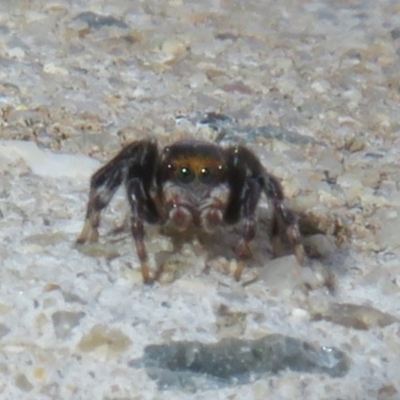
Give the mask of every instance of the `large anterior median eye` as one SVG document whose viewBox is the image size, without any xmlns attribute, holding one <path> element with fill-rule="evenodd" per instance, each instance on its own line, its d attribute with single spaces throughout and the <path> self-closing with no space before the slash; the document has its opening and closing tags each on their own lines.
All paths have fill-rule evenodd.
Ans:
<svg viewBox="0 0 400 400">
<path fill-rule="evenodd" d="M 182 167 L 178 172 L 178 178 L 180 182 L 184 183 L 188 183 L 192 182 L 195 178 L 195 174 L 194 173 L 190 168 L 186 167 Z"/>
<path fill-rule="evenodd" d="M 213 182 L 214 180 L 214 175 L 213 171 L 208 168 L 204 167 L 202 168 L 201 168 L 198 179 L 203 183 L 205 184 L 209 184 Z"/>
</svg>

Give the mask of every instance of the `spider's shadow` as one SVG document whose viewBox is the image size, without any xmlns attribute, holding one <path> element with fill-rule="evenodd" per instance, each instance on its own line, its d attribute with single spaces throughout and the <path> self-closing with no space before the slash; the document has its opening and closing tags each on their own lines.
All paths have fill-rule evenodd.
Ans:
<svg viewBox="0 0 400 400">
<path fill-rule="evenodd" d="M 156 241 L 160 235 L 171 239 L 172 249 L 168 251 L 161 249 L 154 254 L 155 265 L 161 271 L 175 255 L 184 255 L 183 246 L 189 243 L 193 248 L 194 254 L 205 259 L 205 269 L 209 262 L 221 258 L 228 260 L 238 260 L 236 249 L 243 236 L 244 227 L 242 221 L 232 226 L 220 226 L 212 233 L 204 233 L 194 227 L 184 232 L 178 232 L 167 225 L 162 226 L 146 225 L 146 231 L 145 244 Z M 257 228 L 255 239 L 250 243 L 251 257 L 246 260 L 246 266 L 252 268 L 262 267 L 272 259 L 292 254 L 293 251 L 285 234 L 274 226 L 271 211 L 268 207 L 260 207 L 258 211 Z M 320 230 L 315 222 L 304 216 L 299 216 L 299 224 L 303 243 L 309 258 L 318 260 L 328 267 L 343 253 L 335 243 L 335 238 Z M 110 240 L 115 243 L 128 240 L 131 236 L 128 222 L 129 218 L 125 218 L 124 223 L 107 234 L 113 236 Z M 132 251 L 136 251 L 132 240 Z M 321 240 L 323 249 L 321 252 Z"/>
</svg>

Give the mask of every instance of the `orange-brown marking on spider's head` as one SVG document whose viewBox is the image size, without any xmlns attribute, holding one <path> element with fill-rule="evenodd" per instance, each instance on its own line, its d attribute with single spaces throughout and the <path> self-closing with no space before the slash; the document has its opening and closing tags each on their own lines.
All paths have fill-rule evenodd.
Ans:
<svg viewBox="0 0 400 400">
<path fill-rule="evenodd" d="M 177 169 L 179 169 L 183 167 L 187 167 L 191 169 L 196 175 L 200 174 L 203 168 L 208 168 L 217 171 L 221 170 L 223 167 L 221 161 L 213 157 L 207 157 L 202 155 L 196 156 L 187 156 L 186 155 L 179 157 L 175 158 L 172 162 L 173 166 Z"/>
<path fill-rule="evenodd" d="M 199 182 L 208 185 L 216 184 L 222 180 L 226 171 L 224 151 L 218 146 L 211 144 L 193 140 L 191 141 L 184 141 L 178 142 L 164 149 L 163 161 L 164 167 L 168 171 L 164 176 L 183 184 L 187 184 Z"/>
<path fill-rule="evenodd" d="M 171 162 L 174 172 L 175 178 L 182 183 L 190 183 L 194 181 L 198 181 L 205 184 L 212 184 L 220 181 L 224 171 L 224 166 L 220 159 L 215 157 L 203 154 L 184 154 L 174 158 Z"/>
<path fill-rule="evenodd" d="M 221 178 L 224 171 L 224 167 L 220 160 L 212 156 L 198 155 L 183 155 L 175 158 L 172 161 L 175 177 L 179 181 L 183 183 L 190 183 L 196 180 L 205 184 L 210 184 L 217 183 Z"/>
</svg>

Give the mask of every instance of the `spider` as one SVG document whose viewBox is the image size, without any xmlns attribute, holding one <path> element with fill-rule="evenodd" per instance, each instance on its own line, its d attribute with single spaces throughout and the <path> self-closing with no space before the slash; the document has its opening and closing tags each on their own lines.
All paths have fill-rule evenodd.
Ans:
<svg viewBox="0 0 400 400">
<path fill-rule="evenodd" d="M 136 247 L 144 283 L 150 283 L 159 278 L 159 272 L 152 276 L 150 272 L 144 238 L 145 234 L 144 223 L 164 225 L 168 223 L 179 231 L 185 231 L 191 228 L 204 232 L 211 232 L 221 224 L 232 225 L 244 220 L 243 232 L 237 248 L 237 257 L 242 260 L 250 256 L 249 243 L 254 239 L 256 231 L 256 211 L 262 192 L 266 196 L 273 211 L 272 222 L 278 231 L 287 238 L 299 263 L 304 265 L 307 260 L 294 214 L 284 203 L 284 197 L 281 185 L 277 178 L 266 171 L 255 154 L 243 145 L 224 147 L 206 141 L 188 140 L 181 140 L 161 149 L 155 140 L 139 140 L 128 145 L 91 177 L 89 198 L 84 226 L 77 240 L 78 244 L 97 241 L 101 212 L 109 203 L 120 184 L 125 185 L 131 212 L 130 217 L 130 228 Z M 244 267 L 244 262 L 239 262 L 233 275 L 239 281 Z"/>
</svg>

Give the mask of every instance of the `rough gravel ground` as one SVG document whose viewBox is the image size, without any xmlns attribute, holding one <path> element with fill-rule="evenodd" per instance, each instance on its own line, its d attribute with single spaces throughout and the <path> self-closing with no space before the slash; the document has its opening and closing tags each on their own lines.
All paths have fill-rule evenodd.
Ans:
<svg viewBox="0 0 400 400">
<path fill-rule="evenodd" d="M 393 0 L 314 1 L 310 0 L 264 1 L 141 1 L 103 0 L 52 1 L 0 0 L 0 276 L 0 398 L 5 399 L 308 399 L 400 399 L 400 236 L 399 156 L 400 150 L 400 3 Z M 267 168 L 282 180 L 289 205 L 300 215 L 304 232 L 309 225 L 321 234 L 316 249 L 329 253 L 316 270 L 300 270 L 291 255 L 270 261 L 263 249 L 265 228 L 261 222 L 253 257 L 243 279 L 259 278 L 247 287 L 235 282 L 229 272 L 234 263 L 219 231 L 218 245 L 201 246 L 196 240 L 188 241 L 177 254 L 170 255 L 164 281 L 151 287 L 142 286 L 136 254 L 127 232 L 112 234 L 113 229 L 123 223 L 127 207 L 121 193 L 105 214 L 100 245 L 79 249 L 73 244 L 82 227 L 91 173 L 130 140 L 152 136 L 164 144 L 186 135 L 218 139 L 212 130 L 190 123 L 190 116 L 209 111 L 224 113 L 234 119 L 224 139 L 235 138 L 235 130 L 243 129 L 241 139 L 256 151 Z M 130 361 L 141 357 L 146 345 L 184 340 L 212 343 L 227 336 L 253 340 L 270 333 L 284 334 L 321 346 L 333 346 L 345 352 L 352 362 L 348 374 L 338 379 L 322 374 L 284 372 L 248 384 L 188 392 L 179 388 L 161 392 L 142 368 L 132 368 Z M 171 250 L 171 240 L 151 227 L 147 239 L 150 254 L 156 258 Z M 323 284 L 326 271 L 335 276 L 335 289 L 330 291 Z M 208 275 L 203 271 L 205 260 L 211 252 L 213 268 Z M 175 124 L 177 115 L 188 115 L 188 120 Z"/>
</svg>

